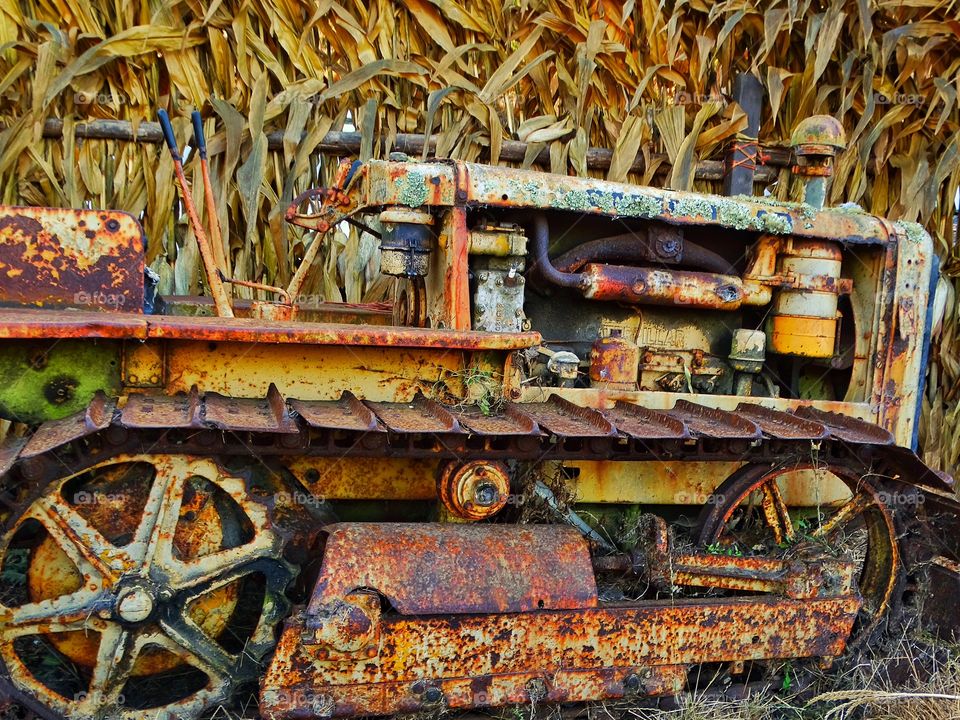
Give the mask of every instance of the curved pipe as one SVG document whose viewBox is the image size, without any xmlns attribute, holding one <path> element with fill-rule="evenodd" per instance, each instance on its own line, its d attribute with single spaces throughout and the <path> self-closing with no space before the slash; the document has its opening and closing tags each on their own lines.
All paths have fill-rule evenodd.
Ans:
<svg viewBox="0 0 960 720">
<path fill-rule="evenodd" d="M 581 270 L 587 263 L 608 262 L 624 262 L 634 264 L 640 262 L 658 262 L 666 264 L 684 264 L 704 271 L 722 274 L 731 274 L 731 265 L 722 256 L 697 244 L 685 241 L 679 258 L 653 258 L 645 240 L 633 232 L 589 241 L 573 248 L 555 259 L 553 263 L 557 270 L 568 273 Z"/>
<path fill-rule="evenodd" d="M 534 231 L 532 235 L 533 250 L 537 269 L 549 283 L 562 287 L 582 290 L 585 286 L 584 275 L 577 273 L 568 273 L 560 271 L 553 265 L 549 257 L 549 226 L 546 214 L 541 212 L 534 215 Z"/>
<path fill-rule="evenodd" d="M 730 263 L 719 254 L 695 243 L 685 242 L 683 248 L 681 262 L 688 265 L 710 272 L 714 272 L 720 274 L 733 274 L 734 270 Z"/>
<path fill-rule="evenodd" d="M 627 262 L 647 259 L 645 249 L 640 247 L 636 237 L 616 236 L 616 237 L 593 240 L 576 246 L 554 259 L 553 264 L 560 272 L 578 272 L 588 263 L 603 262 Z"/>
<path fill-rule="evenodd" d="M 583 273 L 568 273 L 557 269 L 549 257 L 549 226 L 545 213 L 539 213 L 534 216 L 534 230 L 532 234 L 532 247 L 537 269 L 547 282 L 560 287 L 576 289 L 589 299 L 664 305 L 675 305 L 724 310 L 736 309 L 743 301 L 744 291 L 742 281 L 739 277 L 720 274 L 677 270 L 669 271 L 638 267 L 627 267 L 604 264 L 588 264 Z"/>
</svg>

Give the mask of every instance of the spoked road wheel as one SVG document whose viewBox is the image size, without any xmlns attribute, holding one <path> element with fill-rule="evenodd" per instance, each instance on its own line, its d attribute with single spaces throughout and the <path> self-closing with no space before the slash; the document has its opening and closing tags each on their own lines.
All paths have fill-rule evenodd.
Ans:
<svg viewBox="0 0 960 720">
<path fill-rule="evenodd" d="M 8 693 L 40 715 L 67 718 L 129 720 L 144 718 L 194 718 L 209 708 L 227 702 L 238 686 L 259 676 L 259 660 L 274 644 L 275 628 L 288 609 L 284 591 L 294 573 L 282 556 L 282 538 L 271 529 L 268 508 L 248 495 L 243 479 L 230 475 L 211 459 L 170 455 L 119 456 L 53 482 L 9 521 L 0 538 L 0 572 L 5 582 L 0 591 L 0 679 Z"/>
<path fill-rule="evenodd" d="M 804 544 L 855 562 L 859 568 L 858 585 L 863 601 L 848 647 L 855 647 L 872 636 L 896 603 L 898 586 L 902 583 L 903 574 L 897 540 L 898 534 L 894 514 L 886 501 L 889 495 L 880 488 L 879 478 L 872 477 L 868 468 L 833 464 L 824 465 L 808 463 L 786 465 L 748 464 L 736 471 L 714 491 L 700 517 L 698 540 L 703 547 L 717 547 L 717 551 L 776 556 Z M 798 471 L 812 472 L 813 482 L 846 486 L 846 494 L 836 502 L 810 509 L 809 517 L 789 512 L 784 497 L 785 484 L 796 480 Z"/>
</svg>

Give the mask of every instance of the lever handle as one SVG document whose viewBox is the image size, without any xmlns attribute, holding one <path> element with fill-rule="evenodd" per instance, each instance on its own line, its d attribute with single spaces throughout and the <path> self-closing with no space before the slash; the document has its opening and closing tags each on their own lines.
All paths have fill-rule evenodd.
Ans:
<svg viewBox="0 0 960 720">
<path fill-rule="evenodd" d="M 181 160 L 178 148 L 169 116 L 165 110 L 161 109 L 158 112 L 158 117 L 165 140 L 171 154 L 175 162 L 180 162 Z"/>
<path fill-rule="evenodd" d="M 192 120 L 194 131 L 194 137 L 201 159 L 206 160 L 207 158 L 207 152 L 201 114 L 197 109 L 192 112 Z"/>
</svg>

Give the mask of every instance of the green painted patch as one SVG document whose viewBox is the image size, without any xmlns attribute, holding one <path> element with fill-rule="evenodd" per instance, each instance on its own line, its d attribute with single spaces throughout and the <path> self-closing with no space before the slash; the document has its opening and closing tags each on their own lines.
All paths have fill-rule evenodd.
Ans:
<svg viewBox="0 0 960 720">
<path fill-rule="evenodd" d="M 99 389 L 109 396 L 117 396 L 120 390 L 121 358 L 119 343 L 106 341 L 98 342 L 90 340 L 30 341 L 0 341 L 0 418 L 31 424 L 62 418 L 85 408 Z"/>
</svg>

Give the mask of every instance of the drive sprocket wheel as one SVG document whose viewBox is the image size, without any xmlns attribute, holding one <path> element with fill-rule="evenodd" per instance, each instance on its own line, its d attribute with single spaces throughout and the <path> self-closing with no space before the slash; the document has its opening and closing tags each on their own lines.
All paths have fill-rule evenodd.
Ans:
<svg viewBox="0 0 960 720">
<path fill-rule="evenodd" d="M 775 466 L 763 463 L 747 464 L 728 477 L 712 494 L 700 517 L 698 539 L 700 545 L 730 551 L 768 555 L 801 550 L 805 547 L 831 553 L 854 562 L 857 568 L 857 580 L 862 603 L 848 646 L 851 650 L 871 638 L 897 604 L 904 577 L 898 542 L 898 523 L 889 502 L 892 494 L 883 489 L 881 477 L 873 475 L 868 467 L 855 463 L 849 465 L 806 462 L 785 462 Z M 812 475 L 815 483 L 846 486 L 845 498 L 813 509 L 807 518 L 789 512 L 783 493 L 788 482 L 804 482 L 804 474 Z"/>
<path fill-rule="evenodd" d="M 117 457 L 53 481 L 9 520 L 0 537 L 0 680 L 6 692 L 40 715 L 57 718 L 132 720 L 151 718 L 195 718 L 211 707 L 226 703 L 239 686 L 259 677 L 259 660 L 275 643 L 275 627 L 289 609 L 284 592 L 295 572 L 282 557 L 283 539 L 272 527 L 268 508 L 249 494 L 244 480 L 229 473 L 211 459 L 181 455 L 132 455 Z"/>
</svg>

